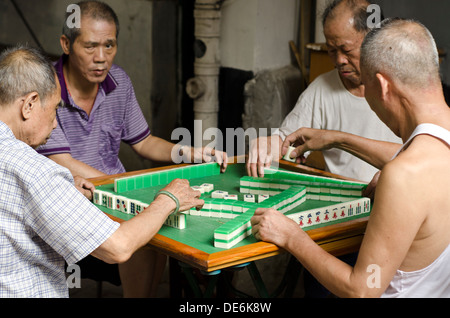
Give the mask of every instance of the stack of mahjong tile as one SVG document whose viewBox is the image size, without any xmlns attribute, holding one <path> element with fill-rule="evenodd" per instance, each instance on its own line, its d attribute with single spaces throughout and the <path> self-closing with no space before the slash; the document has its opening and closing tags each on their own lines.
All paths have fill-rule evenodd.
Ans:
<svg viewBox="0 0 450 318">
<path fill-rule="evenodd" d="M 325 201 L 341 202 L 350 200 L 360 198 L 364 189 L 368 185 L 361 183 L 331 178 L 320 177 L 297 173 L 286 171 L 282 171 L 271 169 L 265 169 L 265 178 L 246 177 L 242 177 L 240 181 L 240 193 L 273 195 L 281 192 L 293 185 L 304 185 L 307 189 L 307 199 Z"/>
<path fill-rule="evenodd" d="M 251 227 L 250 220 L 257 208 L 273 208 L 283 212 L 288 211 L 302 204 L 306 199 L 306 187 L 302 186 L 293 186 L 288 189 L 274 196 L 267 198 L 262 202 L 257 204 L 248 202 L 243 203 L 248 209 L 239 215 L 235 216 L 232 220 L 221 226 L 214 231 L 214 246 L 227 249 L 232 247 L 244 239 L 251 234 Z"/>
<path fill-rule="evenodd" d="M 129 192 L 143 190 L 158 186 L 163 186 L 178 178 L 182 178 L 186 179 L 207 177 L 220 174 L 220 166 L 216 163 L 208 163 L 206 164 L 193 165 L 162 171 L 157 171 L 140 175 L 115 179 L 113 185 L 108 185 L 97 187 L 93 196 L 93 203 L 106 208 L 128 214 L 135 215 L 139 214 L 150 204 L 153 199 L 154 194 L 144 196 L 147 198 L 138 200 L 131 198 L 135 195 Z M 180 229 L 186 228 L 186 214 L 179 213 L 170 215 L 166 221 L 166 225 Z M 204 184 L 201 191 L 212 191 L 214 185 L 210 184 Z"/>
<path fill-rule="evenodd" d="M 168 184 L 175 179 L 190 179 L 218 175 L 220 174 L 220 166 L 216 163 L 207 163 L 203 164 L 193 165 L 161 171 L 157 171 L 135 176 L 120 178 L 114 180 L 114 192 L 119 194 L 124 192 Z"/>
<path fill-rule="evenodd" d="M 361 198 L 363 190 L 368 185 L 360 183 L 331 178 L 319 177 L 298 173 L 269 169 L 265 169 L 265 178 L 249 177 L 245 176 L 240 179 L 240 192 L 246 195 L 268 195 L 272 198 L 257 207 L 271 207 L 283 213 L 293 210 L 308 199 L 321 201 L 344 202 L 338 204 L 295 213 L 287 216 L 295 221 L 303 228 L 315 226 L 340 219 L 349 218 L 359 214 L 365 214 L 370 212 L 370 200 L 366 198 Z M 251 234 L 250 221 L 256 207 L 253 208 L 217 229 L 214 234 L 215 247 L 230 248 Z M 283 203 L 278 202 L 280 194 L 283 198 Z M 301 192 L 301 200 L 296 196 Z M 291 197 L 294 203 L 288 201 Z M 292 190 L 298 194 L 293 195 Z"/>
<path fill-rule="evenodd" d="M 342 219 L 349 219 L 360 216 L 364 214 L 369 214 L 371 210 L 370 199 L 368 198 L 361 198 L 359 199 L 345 202 L 333 205 L 290 214 L 286 216 L 293 220 L 303 228 L 309 228 L 320 224 L 324 224 Z"/>
</svg>

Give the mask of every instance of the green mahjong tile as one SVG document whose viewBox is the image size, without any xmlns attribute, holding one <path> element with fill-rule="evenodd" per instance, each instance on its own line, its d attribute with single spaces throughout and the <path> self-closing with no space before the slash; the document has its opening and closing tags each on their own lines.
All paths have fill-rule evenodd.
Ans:
<svg viewBox="0 0 450 318">
<path fill-rule="evenodd" d="M 140 189 L 144 188 L 144 177 L 142 176 L 136 176 L 135 181 L 135 189 Z"/>
<path fill-rule="evenodd" d="M 135 184 L 135 178 L 127 178 L 129 179 L 125 179 L 126 183 L 126 188 L 127 190 L 125 191 L 131 191 L 136 189 Z"/>
<path fill-rule="evenodd" d="M 167 171 L 163 171 L 159 173 L 159 185 L 164 185 L 169 183 L 168 180 L 168 175 Z"/>
<path fill-rule="evenodd" d="M 143 176 L 143 186 L 144 188 L 148 188 L 152 186 L 151 177 L 151 175 L 147 175 L 149 174 Z"/>
<path fill-rule="evenodd" d="M 177 172 L 173 170 L 168 170 L 170 171 L 167 171 L 168 178 L 167 182 L 169 183 L 176 179 L 177 177 Z"/>
<path fill-rule="evenodd" d="M 161 184 L 160 181 L 160 174 L 158 173 L 154 173 L 148 176 L 150 176 L 151 187 L 156 186 Z"/>
<path fill-rule="evenodd" d="M 121 193 L 127 191 L 127 187 L 126 180 L 116 180 L 116 191 L 117 193 Z"/>
</svg>

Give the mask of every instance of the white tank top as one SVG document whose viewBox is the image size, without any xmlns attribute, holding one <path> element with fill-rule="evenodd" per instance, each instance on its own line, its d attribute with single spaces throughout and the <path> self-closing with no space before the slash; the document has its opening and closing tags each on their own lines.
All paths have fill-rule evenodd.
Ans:
<svg viewBox="0 0 450 318">
<path fill-rule="evenodd" d="M 443 253 L 430 265 L 420 270 L 412 272 L 405 272 L 398 270 L 395 275 L 389 286 L 382 296 L 385 298 L 406 297 L 411 298 L 450 298 L 450 243 Z M 427 134 L 442 140 L 450 146 L 450 131 L 433 124 L 422 124 L 417 127 L 407 142 L 394 157 L 394 158 L 418 135 Z"/>
</svg>

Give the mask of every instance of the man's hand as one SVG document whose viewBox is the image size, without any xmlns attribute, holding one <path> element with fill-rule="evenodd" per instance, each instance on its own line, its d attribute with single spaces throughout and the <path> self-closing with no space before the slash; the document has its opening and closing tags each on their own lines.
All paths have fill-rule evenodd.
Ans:
<svg viewBox="0 0 450 318">
<path fill-rule="evenodd" d="M 301 227 L 292 220 L 288 218 L 278 211 L 273 209 L 268 209 L 260 208 L 255 211 L 254 215 L 251 219 L 252 233 L 256 239 L 272 243 L 282 248 L 286 246 L 291 239 L 296 237 L 297 233 L 302 233 Z"/>
<path fill-rule="evenodd" d="M 282 142 L 281 138 L 277 135 L 273 135 L 275 136 L 262 137 L 252 140 L 248 157 L 246 165 L 247 171 L 247 175 L 255 177 L 264 177 L 264 168 L 270 168 L 272 161 L 279 161 L 281 157 L 280 151 Z"/>
<path fill-rule="evenodd" d="M 286 138 L 281 147 L 281 155 L 284 156 L 287 152 L 290 146 L 296 147 L 296 149 L 292 151 L 290 157 L 293 158 L 300 158 L 296 161 L 303 164 L 306 160 L 303 155 L 309 151 L 317 151 L 326 150 L 330 149 L 334 147 L 334 142 L 332 138 L 334 134 L 339 133 L 335 131 L 331 131 L 308 128 L 300 128 Z"/>
<path fill-rule="evenodd" d="M 92 200 L 93 197 L 93 193 L 95 189 L 95 186 L 90 182 L 83 178 L 79 176 L 75 176 L 74 178 L 74 182 L 75 186 L 87 199 Z"/>
<path fill-rule="evenodd" d="M 204 200 L 200 200 L 201 193 L 191 188 L 188 180 L 182 179 L 174 179 L 170 184 L 166 186 L 163 190 L 170 192 L 172 194 L 178 199 L 180 206 L 179 210 L 180 212 L 188 210 L 195 207 L 195 208 L 200 209 L 204 204 Z M 157 198 L 164 197 L 164 196 L 161 195 Z M 172 202 L 174 201 L 170 199 Z"/>
<path fill-rule="evenodd" d="M 182 152 L 183 162 L 190 163 L 202 163 L 217 162 L 221 167 L 221 172 L 224 173 L 227 168 L 228 161 L 227 152 L 219 151 L 213 148 L 207 147 L 183 147 Z"/>
</svg>

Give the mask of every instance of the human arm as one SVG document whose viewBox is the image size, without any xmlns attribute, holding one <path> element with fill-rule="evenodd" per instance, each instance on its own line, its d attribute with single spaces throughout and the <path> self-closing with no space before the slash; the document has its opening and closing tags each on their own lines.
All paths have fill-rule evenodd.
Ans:
<svg viewBox="0 0 450 318">
<path fill-rule="evenodd" d="M 415 202 L 410 198 L 420 198 L 409 184 L 409 180 L 402 171 L 395 171 L 396 167 L 390 167 L 381 174 L 375 202 L 355 267 L 349 266 L 325 251 L 319 246 L 294 222 L 275 210 L 258 209 L 252 219 L 253 234 L 259 239 L 273 243 L 286 250 L 298 259 L 308 271 L 320 281 L 326 288 L 339 297 L 379 297 L 387 288 L 396 270 L 400 268 L 423 221 L 423 216 L 419 213 Z M 373 276 L 373 268 L 379 269 L 378 286 L 369 285 Z"/>
<path fill-rule="evenodd" d="M 142 213 L 125 222 L 123 222 L 114 234 L 110 237 L 91 254 L 93 256 L 102 260 L 108 263 L 121 263 L 125 261 L 138 249 L 149 242 L 158 231 L 169 215 L 174 211 L 176 204 L 172 199 L 165 195 L 159 195 Z M 173 194 L 180 201 L 180 211 L 184 211 L 194 207 L 201 207 L 205 201 L 199 199 L 201 193 L 190 188 L 188 180 L 176 179 L 163 189 Z"/>
<path fill-rule="evenodd" d="M 273 135 L 266 137 L 260 137 L 251 141 L 250 148 L 246 165 L 247 173 L 249 176 L 258 177 L 258 176 L 263 177 L 264 175 L 264 168 L 270 167 L 272 161 L 279 161 L 281 157 L 281 146 L 283 142 L 279 135 Z"/>
<path fill-rule="evenodd" d="M 48 156 L 48 158 L 52 160 L 62 166 L 68 168 L 73 176 L 79 176 L 85 178 L 93 178 L 107 175 L 102 172 L 80 161 L 75 159 L 68 153 L 63 153 L 61 154 L 57 154 Z"/>
<path fill-rule="evenodd" d="M 199 147 L 195 148 L 188 146 L 184 146 L 181 150 L 181 145 L 176 145 L 158 137 L 150 135 L 142 141 L 132 146 L 133 149 L 141 156 L 150 160 L 162 162 L 173 162 L 178 163 L 182 162 L 189 163 L 196 163 L 216 161 L 217 163 L 221 165 L 221 171 L 225 172 L 228 162 L 227 153 L 206 147 Z M 181 161 L 176 159 L 181 155 Z M 180 154 L 180 148 L 182 153 Z"/>
<path fill-rule="evenodd" d="M 310 128 L 300 128 L 285 139 L 281 147 L 281 155 L 286 155 L 289 146 L 294 145 L 297 149 L 291 153 L 291 158 L 300 157 L 306 152 L 326 150 L 336 148 L 347 152 L 355 156 L 381 170 L 387 162 L 389 162 L 402 145 L 399 144 L 375 140 L 362 137 L 352 134 L 339 131 L 314 129 Z"/>
<path fill-rule="evenodd" d="M 75 176 L 74 178 L 74 182 L 75 186 L 79 192 L 81 192 L 88 200 L 92 200 L 94 189 L 95 191 L 95 187 L 92 183 L 85 179 L 79 176 Z"/>
</svg>

